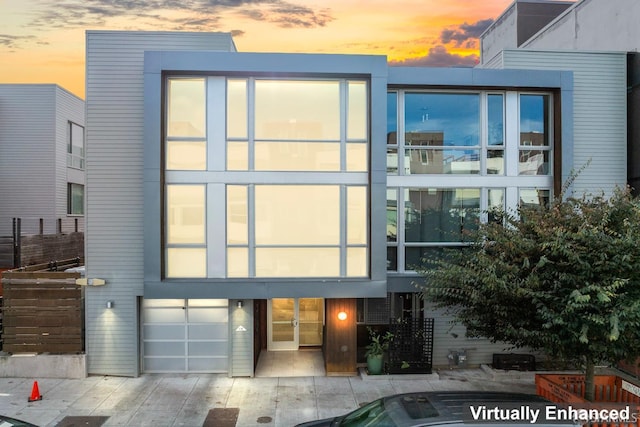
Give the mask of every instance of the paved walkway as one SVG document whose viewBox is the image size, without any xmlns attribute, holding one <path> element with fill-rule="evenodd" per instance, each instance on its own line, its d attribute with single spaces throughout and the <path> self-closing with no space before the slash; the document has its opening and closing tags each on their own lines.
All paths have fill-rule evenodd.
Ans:
<svg viewBox="0 0 640 427">
<path fill-rule="evenodd" d="M 108 417 L 102 426 L 175 426 L 202 427 L 211 408 L 239 408 L 237 427 L 290 427 L 300 422 L 343 414 L 379 397 L 390 394 L 424 390 L 497 390 L 536 393 L 531 375 L 521 379 L 516 376 L 505 376 L 500 379 L 480 369 L 460 370 L 444 370 L 435 374 L 422 376 L 330 377 L 323 376 L 289 377 L 229 378 L 224 375 L 146 375 L 136 378 L 94 376 L 79 380 L 65 379 L 38 379 L 38 387 L 43 400 L 28 403 L 35 379 L 17 378 L 0 378 L 0 413 L 46 427 L 62 426 L 66 416 L 101 416 Z"/>
</svg>

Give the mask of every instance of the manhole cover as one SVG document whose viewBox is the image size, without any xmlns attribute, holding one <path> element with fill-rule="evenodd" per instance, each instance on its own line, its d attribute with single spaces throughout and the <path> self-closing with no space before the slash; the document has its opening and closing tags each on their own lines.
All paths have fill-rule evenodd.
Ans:
<svg viewBox="0 0 640 427">
<path fill-rule="evenodd" d="M 272 417 L 266 416 L 261 417 L 257 418 L 257 423 L 263 424 L 270 423 L 273 421 Z"/>
</svg>

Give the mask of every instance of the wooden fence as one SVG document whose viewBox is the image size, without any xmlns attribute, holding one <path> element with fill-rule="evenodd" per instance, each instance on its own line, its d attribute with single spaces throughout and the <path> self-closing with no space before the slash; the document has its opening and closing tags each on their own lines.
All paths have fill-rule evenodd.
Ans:
<svg viewBox="0 0 640 427">
<path fill-rule="evenodd" d="M 68 273 L 57 271 L 33 271 L 43 267 L 49 270 L 49 263 L 15 270 L 5 271 L 2 275 L 3 296 L 2 319 L 2 350 L 9 353 L 80 353 L 84 351 L 84 308 L 83 287 L 76 285 L 76 279 L 81 277 L 80 273 Z M 78 265 L 78 260 L 72 262 L 61 261 L 56 267 Z"/>
</svg>

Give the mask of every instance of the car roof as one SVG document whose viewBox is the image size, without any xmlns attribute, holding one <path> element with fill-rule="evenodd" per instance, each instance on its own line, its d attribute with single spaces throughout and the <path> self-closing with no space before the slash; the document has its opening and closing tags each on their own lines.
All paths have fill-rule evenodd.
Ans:
<svg viewBox="0 0 640 427">
<path fill-rule="evenodd" d="M 426 392 L 417 392 L 394 395 L 383 398 L 385 408 L 391 409 L 395 413 L 394 420 L 399 426 L 454 424 L 463 423 L 465 419 L 465 412 L 470 404 L 523 404 L 527 403 L 536 404 L 551 404 L 548 400 L 536 395 L 520 393 L 484 391 L 430 391 Z M 520 423 L 505 424 L 501 421 L 501 425 L 531 425 L 527 420 Z"/>
</svg>

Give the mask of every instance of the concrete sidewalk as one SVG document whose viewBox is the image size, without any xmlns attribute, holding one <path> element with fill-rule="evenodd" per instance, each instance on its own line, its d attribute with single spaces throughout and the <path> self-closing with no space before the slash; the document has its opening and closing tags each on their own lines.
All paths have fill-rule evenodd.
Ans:
<svg viewBox="0 0 640 427">
<path fill-rule="evenodd" d="M 236 426 L 289 427 L 300 422 L 343 414 L 377 398 L 390 394 L 426 390 L 491 390 L 536 393 L 532 375 L 496 374 L 480 369 L 443 370 L 431 375 L 393 376 L 319 377 L 229 378 L 224 375 L 145 375 L 135 378 L 93 376 L 82 379 L 37 379 L 42 400 L 28 403 L 35 380 L 31 378 L 0 378 L 0 413 L 45 427 L 78 425 L 95 426 L 175 426 L 202 427 L 211 408 L 240 408 Z M 69 416 L 107 417 L 103 424 L 96 418 L 93 424 L 69 424 Z"/>
</svg>

